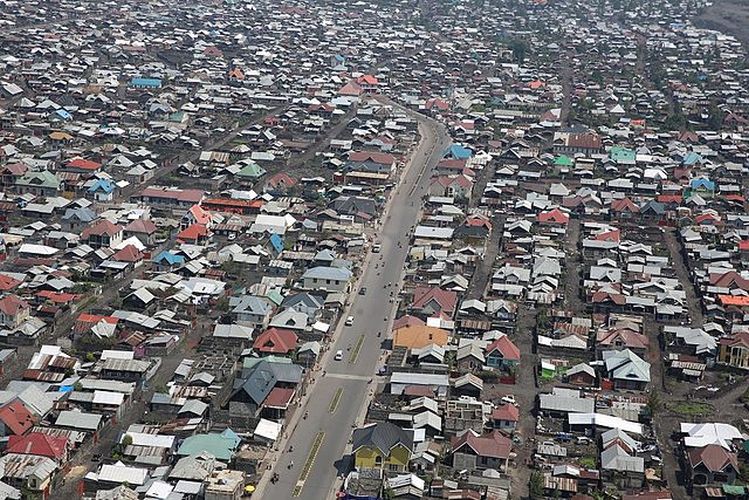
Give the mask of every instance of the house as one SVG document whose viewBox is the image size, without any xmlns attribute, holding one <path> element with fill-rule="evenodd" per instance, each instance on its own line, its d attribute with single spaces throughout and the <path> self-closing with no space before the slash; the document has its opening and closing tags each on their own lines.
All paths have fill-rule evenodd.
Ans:
<svg viewBox="0 0 749 500">
<path fill-rule="evenodd" d="M 307 270 L 302 277 L 302 284 L 304 289 L 311 290 L 323 290 L 329 292 L 347 292 L 352 275 L 352 273 L 349 269 L 341 267 L 342 268 L 334 267 L 318 266 Z"/>
<path fill-rule="evenodd" d="M 452 318 L 455 314 L 457 302 L 457 293 L 449 290 L 444 290 L 438 287 L 431 287 L 419 286 L 414 290 L 413 301 L 410 307 L 410 310 L 425 318 L 436 316 L 440 316 L 444 318 Z"/>
<path fill-rule="evenodd" d="M 650 382 L 650 364 L 628 349 L 618 351 L 604 351 L 602 354 L 606 375 L 613 383 L 615 389 L 632 390 L 644 390 Z"/>
<path fill-rule="evenodd" d="M 147 246 L 152 246 L 156 244 L 157 227 L 151 220 L 145 219 L 136 219 L 125 226 L 123 230 L 123 235 L 125 239 L 132 237 L 137 237 L 140 242 Z"/>
<path fill-rule="evenodd" d="M 70 449 L 70 444 L 67 437 L 58 437 L 40 432 L 31 432 L 23 436 L 15 435 L 10 436 L 6 452 L 42 456 L 52 459 L 58 464 L 63 464 L 67 462 Z"/>
<path fill-rule="evenodd" d="M 355 468 L 359 470 L 368 469 L 380 469 L 392 472 L 404 472 L 408 470 L 408 466 L 413 450 L 413 436 L 411 432 L 404 430 L 391 422 L 375 423 L 354 430 L 352 437 L 352 453 L 354 457 Z"/>
<path fill-rule="evenodd" d="M 506 334 L 501 334 L 499 337 L 488 345 L 485 350 L 486 366 L 503 371 L 513 371 L 520 362 L 520 350 L 509 338 Z"/>
<path fill-rule="evenodd" d="M 481 470 L 492 469 L 506 472 L 512 448 L 512 441 L 506 437 L 498 430 L 494 430 L 483 436 L 469 429 L 452 438 L 451 443 L 453 468 L 457 470 Z"/>
<path fill-rule="evenodd" d="M 393 330 L 393 347 L 404 347 L 410 349 L 420 349 L 430 345 L 445 346 L 449 340 L 449 332 L 440 328 L 419 324 L 411 325 L 407 324 Z"/>
<path fill-rule="evenodd" d="M 494 429 L 510 433 L 514 432 L 519 421 L 520 410 L 517 406 L 510 404 L 503 404 L 493 409 L 490 418 L 491 424 Z"/>
<path fill-rule="evenodd" d="M 740 332 L 736 334 L 720 338 L 719 341 L 719 348 L 718 362 L 731 367 L 744 370 L 749 370 L 749 332 Z"/>
<path fill-rule="evenodd" d="M 597 387 L 597 375 L 593 367 L 586 363 L 579 363 L 570 368 L 565 372 L 564 376 L 567 382 L 574 385 L 585 387 Z"/>
<path fill-rule="evenodd" d="M 5 296 L 0 299 L 0 324 L 4 327 L 12 330 L 19 327 L 30 318 L 30 306 L 26 301 L 15 295 L 10 294 Z"/>
<path fill-rule="evenodd" d="M 20 400 L 16 399 L 0 408 L 0 436 L 21 436 L 29 432 L 36 423 L 36 420 L 30 410 L 25 407 Z"/>
<path fill-rule="evenodd" d="M 302 380 L 303 368 L 293 363 L 287 358 L 278 358 L 274 356 L 260 358 L 249 358 L 245 360 L 245 367 L 240 376 L 234 382 L 234 390 L 229 399 L 228 405 L 230 414 L 255 418 L 263 416 L 278 418 L 278 414 L 282 413 L 283 407 L 289 403 L 294 394 L 294 388 Z M 266 409 L 268 405 L 273 406 Z"/>
<path fill-rule="evenodd" d="M 94 249 L 116 247 L 123 241 L 123 228 L 106 219 L 102 219 L 94 222 L 85 227 L 81 234 L 81 241 L 86 243 Z"/>
<path fill-rule="evenodd" d="M 271 328 L 258 335 L 253 344 L 253 350 L 262 354 L 274 354 L 287 355 L 293 352 L 297 346 L 297 335 L 291 330 L 276 328 Z"/>
<path fill-rule="evenodd" d="M 712 442 L 704 446 L 688 448 L 685 453 L 689 467 L 688 474 L 690 484 L 695 487 L 719 486 L 725 484 L 733 484 L 739 475 L 739 465 L 736 453 Z"/>
<path fill-rule="evenodd" d="M 27 193 L 39 196 L 53 196 L 57 195 L 61 188 L 62 184 L 59 178 L 53 173 L 47 170 L 40 171 L 29 171 L 16 179 L 15 189 L 20 194 L 25 194 Z"/>
<path fill-rule="evenodd" d="M 229 306 L 232 307 L 232 314 L 238 324 L 253 327 L 259 329 L 267 328 L 271 318 L 273 310 L 270 302 L 265 298 L 252 295 L 245 295 L 243 296 L 230 298 Z"/>
<path fill-rule="evenodd" d="M 67 208 L 61 219 L 62 230 L 67 232 L 80 233 L 84 228 L 97 219 L 97 215 L 94 211 L 87 207 L 79 207 L 75 208 Z"/>
<path fill-rule="evenodd" d="M 8 453 L 0 458 L 0 468 L 2 480 L 12 487 L 23 491 L 23 498 L 47 500 L 54 497 L 52 489 L 52 480 L 58 468 L 56 462 L 47 457 L 35 455 L 14 453 Z"/>
</svg>

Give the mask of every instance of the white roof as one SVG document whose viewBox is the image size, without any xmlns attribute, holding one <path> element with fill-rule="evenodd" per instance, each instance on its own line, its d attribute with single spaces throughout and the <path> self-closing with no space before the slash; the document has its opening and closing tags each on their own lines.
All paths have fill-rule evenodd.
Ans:
<svg viewBox="0 0 749 500">
<path fill-rule="evenodd" d="M 120 443 L 124 439 L 125 435 L 129 435 L 132 439 L 132 444 L 136 446 L 144 446 L 162 448 L 172 448 L 175 440 L 175 436 L 134 432 L 127 432 L 121 436 Z"/>
<path fill-rule="evenodd" d="M 134 359 L 134 352 L 130 351 L 110 350 L 103 350 L 100 358 L 101 360 L 112 359 Z"/>
<path fill-rule="evenodd" d="M 258 436 L 268 440 L 275 441 L 280 434 L 282 429 L 282 425 L 278 423 L 265 419 L 261 418 L 256 427 L 254 433 L 255 436 Z"/>
<path fill-rule="evenodd" d="M 48 256 L 56 254 L 59 251 L 56 248 L 44 245 L 30 244 L 25 244 L 21 245 L 19 249 L 19 253 L 24 254 L 43 255 Z"/>
<path fill-rule="evenodd" d="M 99 481 L 114 483 L 123 483 L 127 482 L 131 485 L 138 486 L 143 485 L 148 475 L 148 470 L 139 468 L 126 466 L 120 462 L 113 465 L 102 465 L 101 469 L 97 476 Z"/>
<path fill-rule="evenodd" d="M 122 405 L 124 401 L 124 393 L 95 390 L 92 402 L 94 404 L 100 404 L 118 406 Z"/>
<path fill-rule="evenodd" d="M 638 423 L 628 421 L 618 417 L 597 413 L 570 413 L 568 416 L 568 421 L 570 425 L 584 425 L 602 427 L 611 429 L 613 428 L 622 430 L 629 433 L 642 434 L 642 425 Z"/>
<path fill-rule="evenodd" d="M 146 498 L 162 499 L 166 500 L 175 487 L 165 482 L 156 480 L 158 481 L 153 482 L 149 488 L 146 493 Z"/>
<path fill-rule="evenodd" d="M 680 423 L 681 433 L 688 434 L 683 441 L 687 447 L 701 447 L 710 444 L 718 444 L 726 449 L 731 449 L 730 442 L 735 439 L 744 439 L 736 427 L 729 424 L 721 423 Z"/>
</svg>

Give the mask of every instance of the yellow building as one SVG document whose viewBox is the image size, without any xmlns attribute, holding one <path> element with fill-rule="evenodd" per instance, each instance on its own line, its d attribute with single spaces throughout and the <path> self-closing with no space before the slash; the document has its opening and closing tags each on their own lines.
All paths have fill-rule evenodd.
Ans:
<svg viewBox="0 0 749 500">
<path fill-rule="evenodd" d="M 407 470 L 413 448 L 413 434 L 389 422 L 372 424 L 354 430 L 352 439 L 353 445 L 353 453 L 355 457 L 355 468 L 360 469 L 382 469 L 388 471 L 402 472 Z"/>
</svg>

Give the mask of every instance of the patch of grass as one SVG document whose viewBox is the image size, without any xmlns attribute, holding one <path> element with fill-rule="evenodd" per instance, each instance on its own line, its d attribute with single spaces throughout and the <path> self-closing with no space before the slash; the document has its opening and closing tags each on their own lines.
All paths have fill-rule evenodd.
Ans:
<svg viewBox="0 0 749 500">
<path fill-rule="evenodd" d="M 706 416 L 712 414 L 714 410 L 713 406 L 707 403 L 693 402 L 688 402 L 684 401 L 675 404 L 670 407 L 671 411 L 679 415 L 686 416 Z"/>
<path fill-rule="evenodd" d="M 339 387 L 336 392 L 329 406 L 329 413 L 335 413 L 341 398 L 344 389 Z"/>
<path fill-rule="evenodd" d="M 325 433 L 323 432 L 319 432 L 316 437 L 313 443 L 307 459 L 302 469 L 299 479 L 301 481 L 305 481 L 307 478 L 310 472 L 323 441 Z"/>
<path fill-rule="evenodd" d="M 349 364 L 353 364 L 356 363 L 360 351 L 362 346 L 365 339 L 364 335 L 361 335 L 358 340 L 355 346 L 351 356 L 349 360 Z"/>
<path fill-rule="evenodd" d="M 595 457 L 587 456 L 583 457 L 581 457 L 578 462 L 581 466 L 586 468 L 587 469 L 594 469 L 597 465 Z"/>
</svg>

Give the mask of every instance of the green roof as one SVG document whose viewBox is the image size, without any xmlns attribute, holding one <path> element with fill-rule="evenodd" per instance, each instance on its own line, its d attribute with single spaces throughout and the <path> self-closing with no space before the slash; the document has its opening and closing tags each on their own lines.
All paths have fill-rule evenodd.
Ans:
<svg viewBox="0 0 749 500">
<path fill-rule="evenodd" d="M 740 485 L 731 485 L 725 484 L 723 485 L 722 486 L 723 492 L 730 495 L 743 495 L 745 492 L 745 487 Z"/>
<path fill-rule="evenodd" d="M 252 162 L 246 165 L 238 171 L 236 175 L 240 177 L 258 178 L 265 175 L 266 171 L 256 163 Z"/>
<path fill-rule="evenodd" d="M 60 189 L 60 181 L 53 172 L 45 170 L 41 171 L 29 171 L 19 178 L 17 179 L 16 184 L 26 186 L 42 187 L 54 189 Z"/>
<path fill-rule="evenodd" d="M 243 363 L 243 369 L 251 368 L 260 362 L 265 361 L 271 363 L 291 364 L 292 360 L 286 357 L 273 355 L 261 357 L 248 357 L 244 358 Z"/>
<path fill-rule="evenodd" d="M 609 156 L 612 161 L 619 163 L 631 163 L 636 161 L 636 155 L 635 151 L 624 147 L 614 146 L 609 152 Z"/>
<path fill-rule="evenodd" d="M 283 296 L 278 290 L 274 289 L 272 289 L 267 292 L 265 296 L 266 297 L 271 300 L 274 304 L 279 305 L 283 302 L 284 297 Z"/>
<path fill-rule="evenodd" d="M 560 155 L 555 159 L 554 164 L 554 165 L 559 166 L 573 166 L 573 160 L 569 157 L 565 155 Z"/>
<path fill-rule="evenodd" d="M 239 439 L 233 432 L 229 433 L 225 431 L 220 434 L 200 434 L 188 437 L 179 448 L 177 453 L 181 456 L 189 456 L 203 452 L 207 452 L 216 457 L 216 459 L 223 461 L 230 461 L 239 444 Z"/>
</svg>

